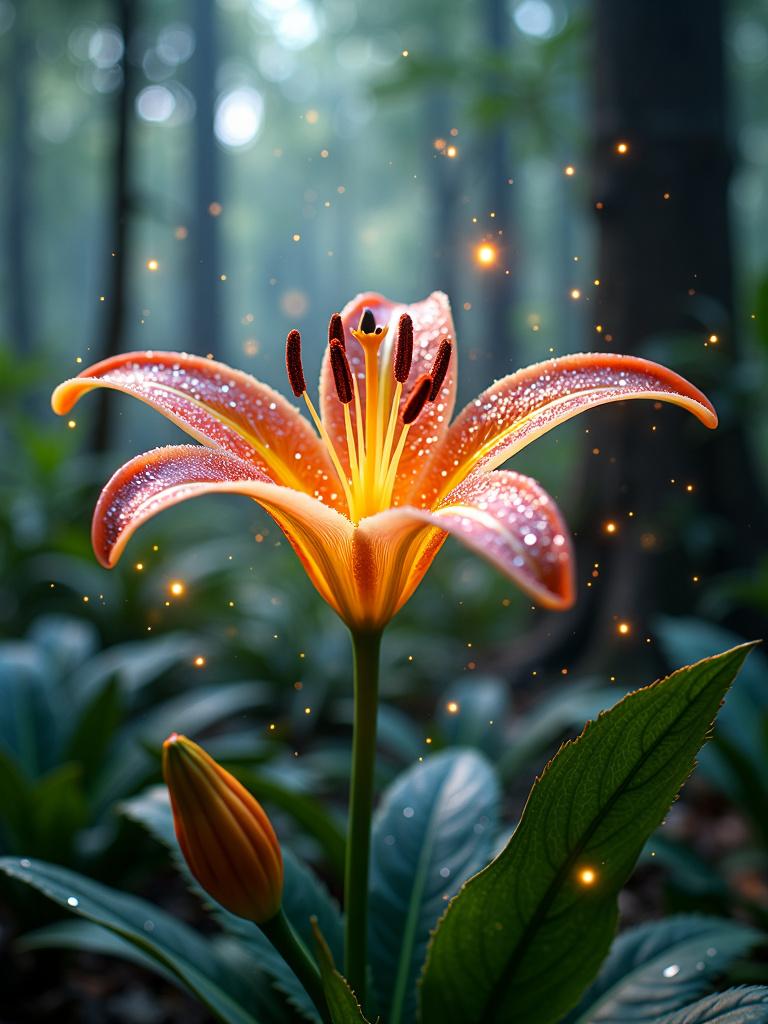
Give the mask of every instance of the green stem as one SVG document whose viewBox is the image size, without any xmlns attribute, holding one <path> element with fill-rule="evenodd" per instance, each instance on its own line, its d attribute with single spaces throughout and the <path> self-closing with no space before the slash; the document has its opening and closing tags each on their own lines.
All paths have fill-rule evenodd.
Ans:
<svg viewBox="0 0 768 1024">
<path fill-rule="evenodd" d="M 290 967 L 307 992 L 324 1022 L 332 1024 L 324 993 L 319 969 L 302 941 L 293 928 L 282 907 L 276 916 L 259 926 L 267 938 Z"/>
<path fill-rule="evenodd" d="M 381 632 L 369 633 L 352 632 L 354 660 L 354 720 L 351 781 L 345 879 L 345 970 L 346 976 L 361 1005 L 365 1003 L 366 989 L 368 922 L 368 882 L 371 817 L 372 811 L 378 701 L 379 660 Z"/>
</svg>

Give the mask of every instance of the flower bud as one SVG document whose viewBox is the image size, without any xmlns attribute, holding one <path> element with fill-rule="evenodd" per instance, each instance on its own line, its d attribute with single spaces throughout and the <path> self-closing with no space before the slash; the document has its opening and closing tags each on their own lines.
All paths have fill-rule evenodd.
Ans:
<svg viewBox="0 0 768 1024">
<path fill-rule="evenodd" d="M 185 737 L 174 733 L 165 741 L 163 751 L 163 774 L 169 790 L 177 839 L 190 870 L 202 887 L 219 903 L 234 914 L 259 924 L 271 920 L 280 910 L 283 885 L 283 863 L 279 843 L 267 815 L 253 796 L 199 746 Z"/>
</svg>

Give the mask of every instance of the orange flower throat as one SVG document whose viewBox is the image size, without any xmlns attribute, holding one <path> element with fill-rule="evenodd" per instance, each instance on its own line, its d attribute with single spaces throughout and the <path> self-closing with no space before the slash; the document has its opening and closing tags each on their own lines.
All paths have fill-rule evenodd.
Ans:
<svg viewBox="0 0 768 1024">
<path fill-rule="evenodd" d="M 303 397 L 332 462 L 345 496 L 350 520 L 356 524 L 363 518 L 392 507 L 396 475 L 410 429 L 426 405 L 438 397 L 449 367 L 452 347 L 450 341 L 442 340 L 429 373 L 422 374 L 414 383 L 401 409 L 401 401 L 411 368 L 413 353 L 413 323 L 409 314 L 403 313 L 399 319 L 391 368 L 387 369 L 379 358 L 379 350 L 388 333 L 388 327 L 377 326 L 371 309 L 365 309 L 356 330 L 350 332 L 363 348 L 365 392 L 363 405 L 357 379 L 352 372 L 347 358 L 343 324 L 338 312 L 331 317 L 328 334 L 329 356 L 337 398 L 344 408 L 345 440 L 349 473 L 344 469 L 338 452 L 308 394 L 301 358 L 301 338 L 298 331 L 292 330 L 286 340 L 286 368 L 289 381 L 295 397 Z"/>
</svg>

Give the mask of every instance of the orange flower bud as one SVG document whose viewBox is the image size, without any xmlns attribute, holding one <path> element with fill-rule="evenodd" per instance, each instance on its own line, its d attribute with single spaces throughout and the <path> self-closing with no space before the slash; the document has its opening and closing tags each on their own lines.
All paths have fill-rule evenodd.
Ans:
<svg viewBox="0 0 768 1024">
<path fill-rule="evenodd" d="M 261 925 L 275 917 L 281 907 L 283 882 L 283 863 L 279 843 L 267 815 L 253 796 L 199 746 L 185 737 L 174 733 L 165 741 L 163 751 L 163 774 L 169 790 L 177 839 L 190 870 L 202 887 L 219 903 L 234 914 Z"/>
</svg>

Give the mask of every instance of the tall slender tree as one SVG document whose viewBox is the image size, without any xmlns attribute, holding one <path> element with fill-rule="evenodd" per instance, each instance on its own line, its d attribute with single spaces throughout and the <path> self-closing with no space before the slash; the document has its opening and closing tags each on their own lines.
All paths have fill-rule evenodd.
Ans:
<svg viewBox="0 0 768 1024">
<path fill-rule="evenodd" d="M 137 69 L 130 56 L 137 16 L 137 0 L 116 0 L 116 15 L 123 42 L 123 53 L 121 61 L 121 85 L 115 93 L 114 134 L 111 174 L 112 188 L 106 259 L 104 321 L 100 328 L 103 339 L 101 350 L 102 359 L 117 354 L 124 348 L 128 276 L 129 221 L 132 201 L 130 176 L 131 168 L 131 127 L 137 87 Z M 105 451 L 112 439 L 113 426 L 112 413 L 113 406 L 105 392 L 99 392 L 97 399 L 94 423 L 93 448 L 97 451 Z"/>
<path fill-rule="evenodd" d="M 215 101 L 215 81 L 217 61 L 217 24 L 216 5 L 208 0 L 193 0 L 191 7 L 195 38 L 195 49 L 190 68 L 191 78 L 190 82 L 196 105 L 192 159 L 192 219 L 189 238 L 190 266 L 189 337 L 192 350 L 205 353 L 212 352 L 219 354 L 220 307 L 219 216 L 222 204 L 218 151 L 214 133 Z"/>
<path fill-rule="evenodd" d="M 28 281 L 28 268 L 29 160 L 28 126 L 29 120 L 29 70 L 32 51 L 26 6 L 20 3 L 17 7 L 11 42 L 11 59 L 7 62 L 10 123 L 8 155 L 8 179 L 7 183 L 8 211 L 6 265 L 10 343 L 21 353 L 27 353 L 31 345 L 31 332 Z"/>
<path fill-rule="evenodd" d="M 703 0 L 694 8 L 685 0 L 669 0 L 662 10 L 644 0 L 595 0 L 594 119 L 594 198 L 598 227 L 598 298 L 592 336 L 614 350 L 651 356 L 658 354 L 720 400 L 721 426 L 715 435 L 706 434 L 670 414 L 636 406 L 600 410 L 590 422 L 585 467 L 590 479 L 584 519 L 589 548 L 599 566 L 599 582 L 593 587 L 589 621 L 600 646 L 618 616 L 632 622 L 636 636 L 661 599 L 665 611 L 684 613 L 695 599 L 694 578 L 705 581 L 719 571 L 749 565 L 768 538 L 768 515 L 752 464 L 737 393 L 738 331 L 735 317 L 727 194 L 732 162 L 727 131 L 726 77 L 723 44 L 723 0 Z M 622 533 L 614 541 L 600 529 L 603 520 L 619 518 Z"/>
</svg>

